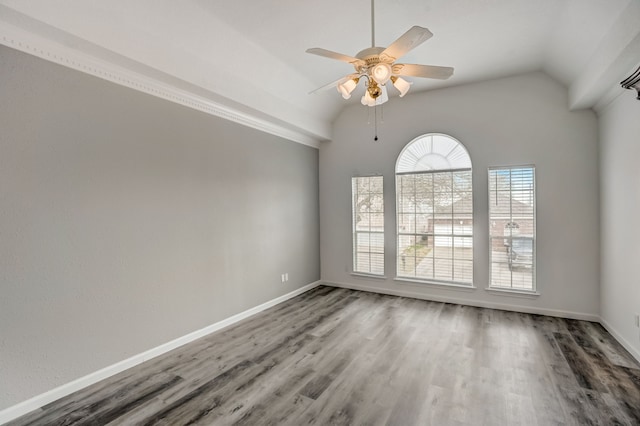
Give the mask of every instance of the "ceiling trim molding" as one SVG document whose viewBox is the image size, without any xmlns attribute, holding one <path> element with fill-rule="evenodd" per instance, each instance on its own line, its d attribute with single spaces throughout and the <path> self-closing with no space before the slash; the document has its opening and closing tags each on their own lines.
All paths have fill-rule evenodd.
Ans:
<svg viewBox="0 0 640 426">
<path fill-rule="evenodd" d="M 638 56 L 640 52 L 640 29 L 637 24 L 640 14 L 640 2 L 631 1 L 621 14 L 595 50 L 591 58 L 585 65 L 582 72 L 571 84 L 569 88 L 569 106 L 571 110 L 586 108 L 592 108 L 597 111 L 601 110 L 621 93 L 626 91 L 620 87 L 619 82 L 625 78 L 632 66 L 637 66 Z"/>
<path fill-rule="evenodd" d="M 318 149 L 321 141 L 309 135 L 266 120 L 228 106 L 154 78 L 102 59 L 12 25 L 0 20 L 0 43 L 7 46 L 43 59 L 114 83 L 141 92 L 255 129 L 263 132 Z"/>
<path fill-rule="evenodd" d="M 619 82 L 618 84 L 612 85 L 609 89 L 598 101 L 593 108 L 598 114 L 600 114 L 607 110 L 610 105 L 620 96 L 629 96 L 630 94 L 629 89 L 625 89 L 620 86 Z M 638 63 L 631 68 L 630 68 L 626 75 L 628 75 L 632 73 L 640 67 L 640 63 Z"/>
</svg>

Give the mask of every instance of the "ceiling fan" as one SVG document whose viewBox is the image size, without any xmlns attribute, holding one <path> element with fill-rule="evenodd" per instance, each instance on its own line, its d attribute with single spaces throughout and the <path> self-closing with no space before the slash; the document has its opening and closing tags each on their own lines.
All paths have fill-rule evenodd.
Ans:
<svg viewBox="0 0 640 426">
<path fill-rule="evenodd" d="M 395 61 L 434 35 L 427 29 L 419 26 L 412 27 L 389 46 L 385 48 L 375 46 L 374 0 L 371 0 L 371 33 L 372 47 L 362 50 L 353 57 L 321 48 L 310 48 L 305 52 L 349 63 L 353 65 L 355 72 L 317 89 L 310 93 L 330 88 L 335 86 L 344 99 L 348 100 L 362 77 L 366 80 L 366 91 L 361 100 L 362 105 L 373 106 L 382 104 L 388 100 L 386 84 L 390 80 L 402 97 L 407 93 L 412 83 L 404 80 L 401 76 L 441 79 L 447 79 L 453 75 L 454 68 L 450 67 L 397 63 Z"/>
</svg>

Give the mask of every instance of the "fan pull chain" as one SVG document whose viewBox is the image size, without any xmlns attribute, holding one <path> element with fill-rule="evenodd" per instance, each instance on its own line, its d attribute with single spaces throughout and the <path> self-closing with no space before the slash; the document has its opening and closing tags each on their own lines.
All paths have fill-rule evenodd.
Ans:
<svg viewBox="0 0 640 426">
<path fill-rule="evenodd" d="M 367 108 L 367 125 L 371 125 L 371 112 L 373 111 L 374 136 L 373 141 L 379 141 L 378 132 L 378 110 L 379 106 L 375 106 Z M 380 123 L 384 123 L 384 110 L 382 106 L 380 106 Z"/>
<path fill-rule="evenodd" d="M 374 141 L 378 141 L 379 140 L 378 133 L 378 106 L 374 106 Z M 380 122 L 383 123 L 383 110 L 381 106 L 380 114 L 381 118 Z"/>
<path fill-rule="evenodd" d="M 374 141 L 378 141 L 378 133 L 377 126 L 378 122 L 377 117 L 377 112 L 378 106 L 374 107 Z"/>
</svg>

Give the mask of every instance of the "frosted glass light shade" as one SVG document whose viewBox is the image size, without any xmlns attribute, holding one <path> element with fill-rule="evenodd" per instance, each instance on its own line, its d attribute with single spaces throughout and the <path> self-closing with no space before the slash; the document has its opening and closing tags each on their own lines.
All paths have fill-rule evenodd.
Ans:
<svg viewBox="0 0 640 426">
<path fill-rule="evenodd" d="M 394 86 L 400 93 L 400 97 L 403 97 L 408 91 L 412 83 L 408 82 L 400 77 L 392 76 L 391 80 Z"/>
<path fill-rule="evenodd" d="M 388 101 L 389 100 L 386 86 L 382 85 L 384 86 L 380 86 L 381 92 L 382 92 L 380 96 L 377 96 L 379 97 L 375 99 L 375 105 L 380 105 Z"/>
<path fill-rule="evenodd" d="M 344 99 L 349 99 L 351 96 L 351 94 L 356 87 L 358 80 L 356 79 L 350 79 L 345 82 L 337 85 L 337 89 L 341 94 Z"/>
<path fill-rule="evenodd" d="M 390 65 L 386 63 L 379 63 L 371 69 L 370 73 L 372 77 L 378 84 L 383 85 L 388 81 L 392 73 L 392 69 Z"/>
<path fill-rule="evenodd" d="M 361 101 L 362 105 L 369 106 L 375 106 L 376 101 L 375 100 L 370 94 L 368 90 L 365 90 L 365 93 L 361 99 Z"/>
</svg>

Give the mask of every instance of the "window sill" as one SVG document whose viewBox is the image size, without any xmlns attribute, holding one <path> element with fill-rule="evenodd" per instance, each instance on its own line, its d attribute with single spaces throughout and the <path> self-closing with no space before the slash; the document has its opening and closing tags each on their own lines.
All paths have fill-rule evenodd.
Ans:
<svg viewBox="0 0 640 426">
<path fill-rule="evenodd" d="M 489 292 L 494 293 L 497 295 L 508 296 L 522 297 L 529 298 L 535 298 L 541 295 L 539 292 L 532 290 L 526 290 L 505 288 L 495 287 L 487 287 L 485 290 Z"/>
<path fill-rule="evenodd" d="M 382 275 L 369 274 L 365 273 L 355 272 L 351 272 L 351 275 L 360 278 L 369 278 L 381 280 L 386 280 L 387 278 L 386 276 Z"/>
<path fill-rule="evenodd" d="M 474 291 L 477 287 L 472 284 L 446 283 L 444 282 L 424 280 L 412 278 L 399 277 L 395 277 L 394 281 L 402 283 L 407 283 L 440 287 L 448 288 L 454 290 Z"/>
</svg>

